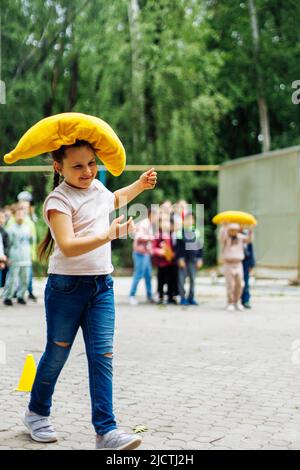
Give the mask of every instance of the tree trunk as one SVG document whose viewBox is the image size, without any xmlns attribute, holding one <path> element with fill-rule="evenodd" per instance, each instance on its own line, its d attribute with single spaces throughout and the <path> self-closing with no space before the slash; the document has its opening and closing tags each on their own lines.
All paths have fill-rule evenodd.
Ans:
<svg viewBox="0 0 300 470">
<path fill-rule="evenodd" d="M 71 79 L 70 83 L 68 101 L 67 107 L 67 111 L 72 111 L 76 103 L 77 99 L 78 90 L 79 70 L 79 61 L 77 53 L 72 57 L 72 58 L 70 66 Z"/>
<path fill-rule="evenodd" d="M 56 95 L 59 84 L 61 80 L 63 80 L 64 67 L 63 56 L 66 49 L 66 45 L 68 41 L 65 33 L 69 24 L 70 8 L 66 9 L 64 19 L 63 26 L 64 24 L 63 32 L 60 36 L 58 41 L 56 45 L 55 53 L 55 61 L 51 73 L 51 93 L 48 99 L 44 105 L 44 115 L 49 117 L 52 113 L 53 106 L 56 100 Z M 69 95 L 66 101 L 65 106 L 68 110 L 70 95 L 70 90 Z M 71 75 L 72 73 L 72 63 L 71 65 Z M 71 80 L 72 82 L 72 75 Z"/>
<path fill-rule="evenodd" d="M 132 97 L 132 116 L 133 120 L 132 125 L 133 153 L 138 154 L 145 145 L 145 130 L 144 99 L 144 66 L 141 57 L 140 47 L 139 16 L 140 10 L 138 0 L 130 0 L 128 6 L 128 12 L 129 28 L 131 44 L 132 83 L 131 89 Z"/>
<path fill-rule="evenodd" d="M 259 31 L 256 11 L 255 4 L 255 0 L 248 0 L 248 5 L 250 17 L 251 28 L 252 38 L 254 49 L 254 55 L 253 53 L 256 78 L 257 102 L 258 103 L 260 126 L 260 131 L 263 138 L 262 143 L 262 151 L 265 152 L 269 151 L 271 146 L 271 142 L 269 120 L 268 108 L 264 93 L 263 79 L 260 70 L 260 44 Z"/>
</svg>

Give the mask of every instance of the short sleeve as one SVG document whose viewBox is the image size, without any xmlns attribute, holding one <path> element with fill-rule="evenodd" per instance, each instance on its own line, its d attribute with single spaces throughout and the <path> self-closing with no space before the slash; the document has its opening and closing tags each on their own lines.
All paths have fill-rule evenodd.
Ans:
<svg viewBox="0 0 300 470">
<path fill-rule="evenodd" d="M 115 209 L 115 197 L 114 193 L 109 190 L 103 183 L 98 180 L 94 180 L 95 183 L 98 189 L 105 195 L 106 201 L 109 211 L 109 213 L 113 212 Z"/>
<path fill-rule="evenodd" d="M 115 209 L 115 197 L 114 193 L 113 193 L 106 188 L 107 192 L 108 201 L 109 213 L 113 212 Z"/>
<path fill-rule="evenodd" d="M 59 196 L 55 195 L 49 195 L 44 204 L 43 211 L 43 216 L 45 221 L 49 228 L 50 224 L 48 216 L 48 211 L 52 209 L 56 210 L 72 217 L 72 210 L 70 205 L 67 200 L 66 200 Z"/>
</svg>

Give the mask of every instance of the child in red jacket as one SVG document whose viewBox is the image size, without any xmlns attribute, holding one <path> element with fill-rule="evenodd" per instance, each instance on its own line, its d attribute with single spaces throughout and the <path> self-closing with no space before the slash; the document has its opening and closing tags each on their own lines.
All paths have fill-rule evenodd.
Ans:
<svg viewBox="0 0 300 470">
<path fill-rule="evenodd" d="M 174 276 L 174 267 L 176 267 L 175 260 L 175 256 L 173 244 L 170 231 L 170 219 L 168 215 L 162 215 L 159 222 L 159 230 L 157 234 L 155 234 L 152 244 L 152 264 L 157 267 L 157 274 L 158 294 L 159 298 L 158 303 L 160 304 L 164 303 L 164 287 L 166 283 L 168 288 L 167 294 L 168 296 L 168 303 L 177 304 L 175 297 L 177 289 L 177 276 Z"/>
</svg>

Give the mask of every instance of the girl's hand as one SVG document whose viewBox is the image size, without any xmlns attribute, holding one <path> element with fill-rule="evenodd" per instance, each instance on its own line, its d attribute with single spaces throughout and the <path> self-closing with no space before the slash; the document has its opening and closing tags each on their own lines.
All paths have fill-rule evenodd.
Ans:
<svg viewBox="0 0 300 470">
<path fill-rule="evenodd" d="M 126 223 L 120 223 L 121 221 L 124 217 L 124 215 L 121 215 L 112 221 L 108 232 L 108 236 L 110 240 L 120 238 L 128 234 L 136 232 L 136 228 L 132 218 L 131 216 Z"/>
<path fill-rule="evenodd" d="M 151 169 L 144 173 L 139 177 L 139 181 L 141 189 L 145 190 L 148 189 L 154 189 L 156 185 L 157 181 L 157 174 L 154 170 L 154 168 L 151 168 Z"/>
</svg>

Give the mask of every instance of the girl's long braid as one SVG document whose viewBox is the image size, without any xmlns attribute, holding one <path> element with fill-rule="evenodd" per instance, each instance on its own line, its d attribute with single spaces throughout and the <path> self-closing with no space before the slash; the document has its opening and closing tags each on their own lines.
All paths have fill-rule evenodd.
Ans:
<svg viewBox="0 0 300 470">
<path fill-rule="evenodd" d="M 53 191 L 60 183 L 60 174 L 58 172 L 54 171 L 53 180 Z"/>
<path fill-rule="evenodd" d="M 38 248 L 38 257 L 41 262 L 45 257 L 47 261 L 53 249 L 54 243 L 49 226 L 46 235 L 39 245 Z M 54 171 L 53 178 L 53 191 L 60 183 L 60 175 L 58 172 Z"/>
</svg>

